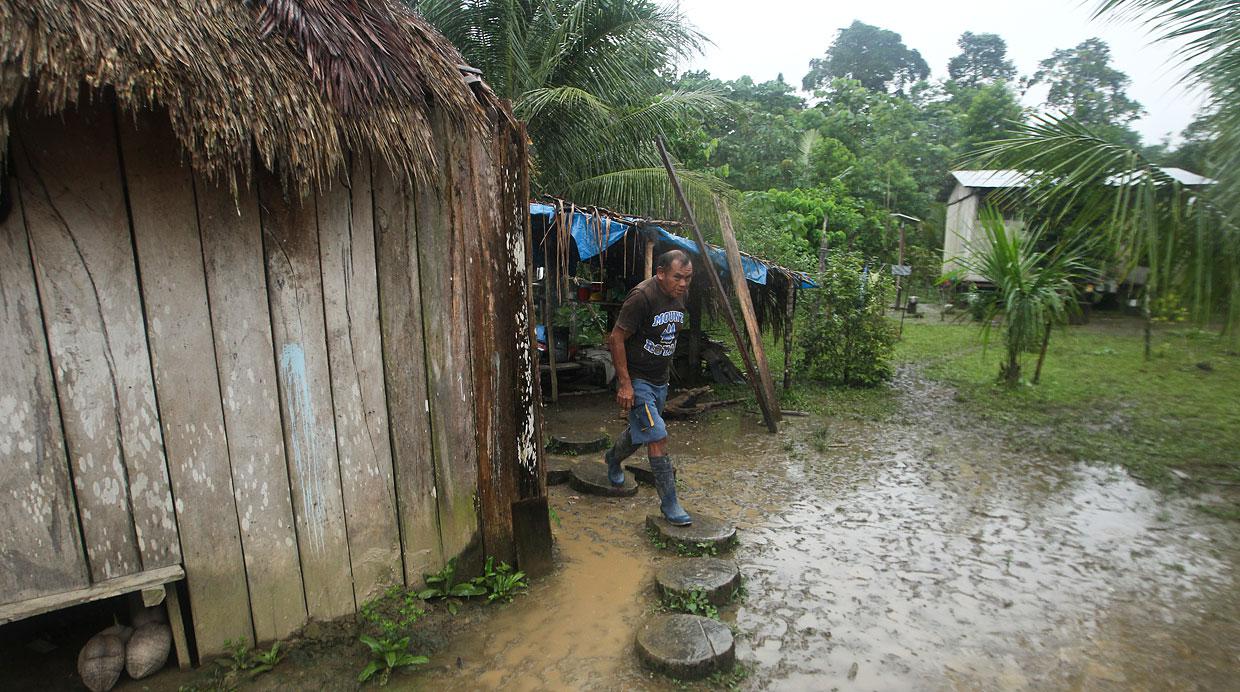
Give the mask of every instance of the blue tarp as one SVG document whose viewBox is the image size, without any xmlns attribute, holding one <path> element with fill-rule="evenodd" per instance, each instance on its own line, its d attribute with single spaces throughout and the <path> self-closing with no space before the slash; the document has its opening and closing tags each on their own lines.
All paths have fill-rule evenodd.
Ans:
<svg viewBox="0 0 1240 692">
<path fill-rule="evenodd" d="M 582 261 L 596 256 L 623 238 L 631 225 L 606 217 L 575 211 L 569 228 Z M 742 266 L 747 280 L 758 285 L 767 285 L 768 266 L 755 258 L 742 255 Z M 699 254 L 696 243 L 680 236 L 675 235 L 658 226 L 652 226 L 661 240 L 694 255 Z M 539 217 L 545 226 L 550 226 L 556 214 L 555 207 L 546 204 L 530 203 L 530 217 Z M 728 267 L 726 253 L 721 247 L 707 246 L 712 262 L 726 276 Z M 818 288 L 817 284 L 805 274 L 792 272 L 801 279 L 799 288 Z M 634 223 L 638 219 L 627 219 Z"/>
</svg>

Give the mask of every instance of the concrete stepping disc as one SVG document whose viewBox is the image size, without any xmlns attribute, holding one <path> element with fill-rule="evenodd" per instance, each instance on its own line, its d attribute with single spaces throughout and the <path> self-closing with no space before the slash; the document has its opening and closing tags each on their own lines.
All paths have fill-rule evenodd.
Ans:
<svg viewBox="0 0 1240 692">
<path fill-rule="evenodd" d="M 732 547 L 736 540 L 737 531 L 734 525 L 726 521 L 688 510 L 693 522 L 690 526 L 673 526 L 660 514 L 648 514 L 646 520 L 646 527 L 655 531 L 668 543 L 680 546 L 687 550 L 694 551 L 698 550 L 702 544 L 707 544 L 720 551 L 726 550 Z"/>
<path fill-rule="evenodd" d="M 549 452 L 573 455 L 583 455 L 606 451 L 611 446 L 608 436 L 595 433 L 587 433 L 575 435 L 554 435 L 545 447 Z"/>
<path fill-rule="evenodd" d="M 720 671 L 731 669 L 735 664 L 735 646 L 732 634 L 728 627 L 715 620 L 699 616 L 678 613 L 656 615 L 643 624 L 636 635 L 636 647 L 639 657 L 649 668 L 682 680 L 700 680 Z"/>
<path fill-rule="evenodd" d="M 623 468 L 632 473 L 637 482 L 653 486 L 655 483 L 654 473 L 647 460 L 635 460 L 623 464 Z"/>
<path fill-rule="evenodd" d="M 607 468 L 604 462 L 581 462 L 573 467 L 569 481 L 571 487 L 581 493 L 612 497 L 629 497 L 637 494 L 638 487 L 635 481 L 626 474 L 625 483 L 622 487 L 613 486 L 607 476 Z"/>
<path fill-rule="evenodd" d="M 569 482 L 572 469 L 579 463 L 573 459 L 560 456 L 554 456 L 550 455 L 546 457 L 547 469 L 547 485 L 554 485 L 563 484 Z"/>
<path fill-rule="evenodd" d="M 685 597 L 692 591 L 702 591 L 711 603 L 717 606 L 726 605 L 740 584 L 740 574 L 736 565 L 730 561 L 706 557 L 695 557 L 668 561 L 656 572 L 656 582 L 661 596 L 675 595 Z"/>
</svg>

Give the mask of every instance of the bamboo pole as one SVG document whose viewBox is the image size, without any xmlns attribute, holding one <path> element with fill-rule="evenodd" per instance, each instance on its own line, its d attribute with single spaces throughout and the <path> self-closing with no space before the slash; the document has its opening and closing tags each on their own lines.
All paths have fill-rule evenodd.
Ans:
<svg viewBox="0 0 1240 692">
<path fill-rule="evenodd" d="M 759 377 L 774 419 L 778 421 L 782 420 L 775 388 L 764 346 L 743 267 L 742 260 L 729 213 L 725 206 L 720 200 L 716 200 L 715 204 L 720 223 L 722 237 L 729 268 L 729 273 L 745 324 Z"/>
<path fill-rule="evenodd" d="M 692 210 L 688 203 L 661 137 L 656 137 L 656 145 L 678 200 L 693 231 L 700 255 L 703 260 L 703 270 L 708 276 L 724 309 L 725 317 L 745 364 L 749 382 L 754 391 L 763 414 L 764 423 L 770 432 L 774 433 L 778 431 L 777 422 L 754 367 L 753 360 L 740 334 L 730 302 L 718 274 L 713 268 L 710 258 L 709 250 Z"/>
</svg>

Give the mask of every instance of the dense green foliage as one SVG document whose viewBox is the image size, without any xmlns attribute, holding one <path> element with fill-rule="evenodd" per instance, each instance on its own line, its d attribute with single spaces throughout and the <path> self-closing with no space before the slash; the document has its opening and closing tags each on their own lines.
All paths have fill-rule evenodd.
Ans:
<svg viewBox="0 0 1240 692">
<path fill-rule="evenodd" d="M 892 279 L 879 267 L 867 265 L 859 253 L 839 252 L 832 255 L 825 271 L 819 277 L 820 289 L 809 293 L 801 329 L 802 370 L 810 379 L 831 384 L 855 387 L 875 386 L 892 375 L 891 358 L 896 338 L 895 327 L 886 317 L 887 306 L 893 298 Z"/>
</svg>

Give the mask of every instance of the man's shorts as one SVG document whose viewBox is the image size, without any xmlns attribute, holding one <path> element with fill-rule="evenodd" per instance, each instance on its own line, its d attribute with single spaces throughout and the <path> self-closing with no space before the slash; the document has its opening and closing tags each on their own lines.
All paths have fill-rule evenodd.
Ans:
<svg viewBox="0 0 1240 692">
<path fill-rule="evenodd" d="M 667 437 L 666 425 L 661 415 L 665 405 L 668 391 L 668 384 L 656 385 L 641 379 L 632 379 L 632 385 L 634 392 L 634 405 L 630 410 L 628 416 L 630 438 L 636 445 L 659 441 Z"/>
</svg>

